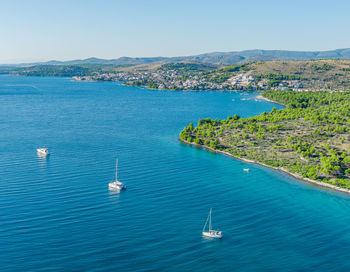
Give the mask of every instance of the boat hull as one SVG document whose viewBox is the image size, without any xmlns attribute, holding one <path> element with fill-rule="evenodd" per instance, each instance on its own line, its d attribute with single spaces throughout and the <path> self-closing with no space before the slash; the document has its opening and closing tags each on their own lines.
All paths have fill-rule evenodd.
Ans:
<svg viewBox="0 0 350 272">
<path fill-rule="evenodd" d="M 50 154 L 47 148 L 41 148 L 37 149 L 37 154 L 40 156 L 46 156 L 50 155 Z"/>
<path fill-rule="evenodd" d="M 122 190 L 126 190 L 126 186 L 122 183 L 118 181 L 117 182 L 113 182 L 109 183 L 109 189 L 112 190 L 118 191 Z"/>
<path fill-rule="evenodd" d="M 206 237 L 220 239 L 222 238 L 222 234 L 221 231 L 212 231 L 208 232 L 202 232 L 202 235 Z"/>
</svg>

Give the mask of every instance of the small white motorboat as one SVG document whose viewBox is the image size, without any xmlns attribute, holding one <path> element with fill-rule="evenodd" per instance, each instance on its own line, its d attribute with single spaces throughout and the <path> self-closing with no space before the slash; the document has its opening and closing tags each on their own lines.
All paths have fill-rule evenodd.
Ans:
<svg viewBox="0 0 350 272">
<path fill-rule="evenodd" d="M 116 162 L 116 173 L 115 180 L 109 183 L 109 189 L 115 191 L 125 190 L 126 189 L 126 185 L 119 181 L 118 178 L 117 174 L 118 166 L 118 159 Z"/>
<path fill-rule="evenodd" d="M 244 168 L 243 171 L 248 172 L 249 172 L 250 169 L 248 168 Z"/>
<path fill-rule="evenodd" d="M 221 239 L 222 237 L 222 232 L 220 231 L 214 230 L 212 229 L 211 218 L 212 209 L 210 207 L 210 211 L 207 219 L 202 232 L 202 235 L 206 237 L 215 238 Z M 209 221 L 209 226 L 208 231 L 206 231 L 206 227 L 208 223 Z"/>
<path fill-rule="evenodd" d="M 38 148 L 37 151 L 38 155 L 42 156 L 46 156 L 50 155 L 48 148 Z"/>
</svg>

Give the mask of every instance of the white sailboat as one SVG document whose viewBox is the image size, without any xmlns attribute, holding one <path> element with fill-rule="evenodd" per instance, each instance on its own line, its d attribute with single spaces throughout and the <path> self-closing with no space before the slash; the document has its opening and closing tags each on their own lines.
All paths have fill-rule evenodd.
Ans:
<svg viewBox="0 0 350 272">
<path fill-rule="evenodd" d="M 221 239 L 222 237 L 222 233 L 221 231 L 213 230 L 212 227 L 211 218 L 212 208 L 210 208 L 209 214 L 203 229 L 202 234 L 204 236 L 212 238 L 216 238 Z M 208 231 L 206 231 L 206 227 L 208 223 L 209 221 L 209 226 Z"/>
<path fill-rule="evenodd" d="M 37 148 L 39 149 L 35 149 L 37 150 L 37 154 L 42 157 L 46 157 L 46 156 L 50 155 L 48 148 Z"/>
<path fill-rule="evenodd" d="M 109 185 L 109 189 L 112 190 L 118 191 L 123 190 L 127 189 L 126 188 L 126 185 L 119 181 L 118 178 L 118 160 L 116 160 L 116 168 L 115 181 L 110 182 Z"/>
</svg>

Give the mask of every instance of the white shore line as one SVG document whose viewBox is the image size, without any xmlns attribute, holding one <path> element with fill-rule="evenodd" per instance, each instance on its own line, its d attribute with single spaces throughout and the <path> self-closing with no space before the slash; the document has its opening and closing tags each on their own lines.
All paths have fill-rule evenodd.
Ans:
<svg viewBox="0 0 350 272">
<path fill-rule="evenodd" d="M 276 167 L 270 166 L 264 163 L 239 157 L 232 154 L 228 152 L 223 151 L 214 149 L 210 147 L 190 142 L 180 139 L 179 139 L 181 142 L 190 145 L 209 150 L 214 152 L 223 154 L 234 158 L 245 162 L 259 165 L 279 171 L 283 172 L 289 175 L 294 177 L 299 180 L 322 187 L 350 194 L 350 190 L 348 189 L 343 188 L 330 184 L 315 180 L 308 178 L 304 178 L 298 174 L 293 173 L 284 168 L 280 167 Z"/>
<path fill-rule="evenodd" d="M 271 100 L 262 96 L 261 94 L 260 94 L 255 97 L 255 98 L 259 100 L 263 100 L 269 102 L 280 105 L 284 106 L 286 106 L 282 104 Z"/>
</svg>

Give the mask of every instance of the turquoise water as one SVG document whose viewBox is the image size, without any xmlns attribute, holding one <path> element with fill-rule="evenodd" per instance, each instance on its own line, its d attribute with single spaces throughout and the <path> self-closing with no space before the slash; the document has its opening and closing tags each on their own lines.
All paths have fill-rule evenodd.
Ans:
<svg viewBox="0 0 350 272">
<path fill-rule="evenodd" d="M 303 183 L 287 175 L 260 166 L 248 164 L 225 156 L 182 144 L 178 140 L 178 134 L 184 126 L 205 117 L 222 118 L 235 114 L 247 117 L 269 110 L 276 105 L 267 102 L 254 100 L 255 94 L 211 92 L 181 92 L 155 91 L 123 86 L 113 83 L 73 82 L 68 79 L 0 76 L 0 271 L 350 271 L 350 196 Z M 200 237 L 210 206 L 213 210 L 214 226 L 223 231 L 223 240 L 210 240 Z M 116 156 L 119 158 L 119 177 L 129 188 L 120 194 L 108 192 L 108 183 L 113 177 Z M 52 154 L 47 160 L 37 157 L 35 149 L 42 146 L 48 146 Z M 244 172 L 242 168 L 250 168 L 250 173 Z"/>
</svg>

